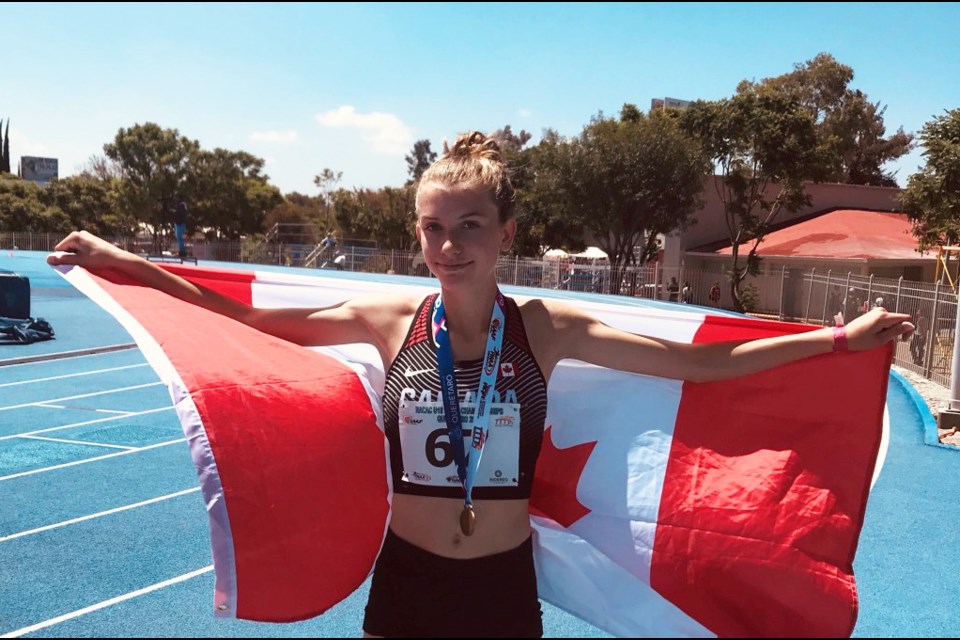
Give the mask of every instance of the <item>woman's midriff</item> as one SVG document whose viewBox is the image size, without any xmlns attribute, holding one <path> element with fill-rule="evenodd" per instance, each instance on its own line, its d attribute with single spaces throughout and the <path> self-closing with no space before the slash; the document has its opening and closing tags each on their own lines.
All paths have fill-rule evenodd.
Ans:
<svg viewBox="0 0 960 640">
<path fill-rule="evenodd" d="M 390 527 L 397 536 L 421 548 L 443 557 L 466 559 L 496 554 L 516 548 L 530 536 L 529 503 L 527 499 L 507 500 L 484 500 L 474 501 L 473 505 L 476 516 L 473 536 L 463 535 L 460 528 L 460 516 L 465 504 L 462 499 L 429 497 L 400 494 L 394 494 L 393 499 L 393 508 Z"/>
</svg>

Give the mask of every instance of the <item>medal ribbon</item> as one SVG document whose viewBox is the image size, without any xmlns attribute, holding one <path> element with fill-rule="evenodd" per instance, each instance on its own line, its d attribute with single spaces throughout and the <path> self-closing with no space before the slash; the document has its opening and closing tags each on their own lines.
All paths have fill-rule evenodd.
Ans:
<svg viewBox="0 0 960 640">
<path fill-rule="evenodd" d="M 505 322 L 505 301 L 498 288 L 488 331 L 485 353 L 482 363 L 482 371 L 477 393 L 477 408 L 469 453 L 464 451 L 462 419 L 457 394 L 457 387 L 451 343 L 446 324 L 445 310 L 440 294 L 434 304 L 432 331 L 437 347 L 438 367 L 448 437 L 452 448 L 459 478 L 465 490 L 465 508 L 473 506 L 471 496 L 485 441 L 489 433 L 490 416 L 489 412 L 490 398 L 495 387 L 501 352 Z"/>
</svg>

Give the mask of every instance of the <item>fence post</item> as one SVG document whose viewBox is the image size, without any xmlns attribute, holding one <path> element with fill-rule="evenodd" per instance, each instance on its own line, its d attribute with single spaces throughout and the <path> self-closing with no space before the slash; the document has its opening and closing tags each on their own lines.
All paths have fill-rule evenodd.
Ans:
<svg viewBox="0 0 960 640">
<path fill-rule="evenodd" d="M 848 271 L 844 288 L 843 295 L 843 299 L 844 303 L 842 313 L 845 314 L 850 306 L 850 299 L 849 301 L 850 293 L 850 286 L 851 272 Z M 844 323 L 849 322 L 850 318 L 844 317 Z"/>
<path fill-rule="evenodd" d="M 784 264 L 781 268 L 781 282 L 779 306 L 779 320 L 783 322 L 785 318 L 784 311 L 784 304 L 785 282 L 785 277 L 786 265 Z"/>
<path fill-rule="evenodd" d="M 654 274 L 653 285 L 654 283 L 652 299 L 656 300 L 660 299 L 659 291 L 660 287 L 659 262 L 654 262 Z"/>
<path fill-rule="evenodd" d="M 954 316 L 953 351 L 951 361 L 951 368 L 949 372 L 950 386 L 951 392 L 949 398 L 950 398 L 949 409 L 955 412 L 960 411 L 960 382 L 960 349 L 960 343 L 958 343 L 957 338 L 960 333 L 960 304 L 960 299 L 954 292 Z"/>
<path fill-rule="evenodd" d="M 897 290 L 895 304 L 895 308 L 894 312 L 899 314 L 900 304 L 900 300 L 903 278 L 901 275 L 898 280 Z"/>
<path fill-rule="evenodd" d="M 824 298 L 823 308 L 821 320 L 821 326 L 826 326 L 827 311 L 827 307 L 829 294 L 830 280 L 832 269 L 828 270 Z"/>
<path fill-rule="evenodd" d="M 872 288 L 874 276 L 875 275 L 871 273 L 869 277 L 868 287 L 866 299 L 867 311 L 869 311 L 872 306 L 873 302 Z"/>
<path fill-rule="evenodd" d="M 932 311 L 928 330 L 927 343 L 925 355 L 924 372 L 924 377 L 930 379 L 934 353 L 934 347 L 936 343 L 935 335 L 937 331 L 937 315 L 939 303 L 939 297 L 941 285 L 940 281 L 935 282 L 935 292 Z"/>
<path fill-rule="evenodd" d="M 809 313 L 812 295 L 813 285 L 813 280 L 815 276 L 816 269 L 814 266 L 811 270 L 810 281 L 808 292 L 808 297 L 805 310 L 804 319 L 804 324 L 809 323 Z"/>
<path fill-rule="evenodd" d="M 518 276 L 519 256 L 514 255 L 514 260 L 515 263 L 514 268 L 514 285 L 518 285 Z"/>
</svg>

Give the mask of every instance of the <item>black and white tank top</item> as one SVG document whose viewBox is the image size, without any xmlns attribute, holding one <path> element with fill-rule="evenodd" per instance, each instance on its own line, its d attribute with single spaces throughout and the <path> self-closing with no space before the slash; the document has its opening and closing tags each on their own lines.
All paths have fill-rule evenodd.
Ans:
<svg viewBox="0 0 960 640">
<path fill-rule="evenodd" d="M 431 314 L 437 294 L 432 294 L 420 305 L 404 343 L 386 375 L 383 403 L 385 432 L 389 442 L 394 491 L 399 494 L 464 498 L 447 432 L 437 364 L 437 348 L 431 334 Z M 506 297 L 505 328 L 500 363 L 490 411 L 490 425 L 473 491 L 473 499 L 529 499 L 537 459 L 541 446 L 547 407 L 546 381 L 530 349 L 519 308 L 513 299 Z M 476 395 L 483 363 L 480 359 L 454 363 L 462 418 L 465 451 L 469 451 L 477 402 Z"/>
</svg>

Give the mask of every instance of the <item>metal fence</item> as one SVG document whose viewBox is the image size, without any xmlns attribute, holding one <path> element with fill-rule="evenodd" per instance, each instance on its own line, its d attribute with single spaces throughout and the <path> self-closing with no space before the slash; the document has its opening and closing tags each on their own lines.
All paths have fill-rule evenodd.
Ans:
<svg viewBox="0 0 960 640">
<path fill-rule="evenodd" d="M 749 278 L 745 283 L 751 302 L 751 313 L 784 320 L 831 327 L 838 312 L 848 321 L 877 306 L 912 315 L 918 330 L 909 343 L 898 343 L 894 362 L 948 388 L 950 384 L 958 295 L 947 285 L 823 271 L 784 268 Z M 625 268 L 620 283 L 620 294 L 628 296 L 678 301 L 710 307 L 709 290 L 717 283 L 721 291 L 718 307 L 733 308 L 729 288 L 721 264 L 706 269 L 666 268 L 656 264 Z M 604 294 L 611 290 L 611 271 L 606 261 L 542 260 L 504 256 L 498 261 L 498 279 L 503 284 Z M 420 253 L 344 244 L 328 254 L 320 253 L 315 262 L 316 268 L 430 277 Z M 194 241 L 188 248 L 197 259 L 233 262 L 301 266 L 317 245 L 243 240 L 239 241 Z M 24 233 L 0 233 L 0 248 L 51 251 L 62 238 L 60 234 Z M 114 238 L 115 244 L 135 253 L 149 254 L 157 247 L 153 238 Z"/>
<path fill-rule="evenodd" d="M 847 322 L 878 305 L 892 311 L 910 314 L 917 328 L 909 343 L 898 343 L 894 363 L 915 372 L 946 387 L 950 387 L 953 349 L 957 314 L 957 294 L 950 286 L 939 283 L 926 283 L 895 279 L 812 271 L 789 275 L 789 270 L 784 270 L 780 277 L 785 284 L 789 278 L 800 281 L 796 287 L 783 286 L 794 295 L 784 296 L 779 315 L 785 319 L 827 326 L 834 325 L 834 316 L 840 312 Z"/>
</svg>

